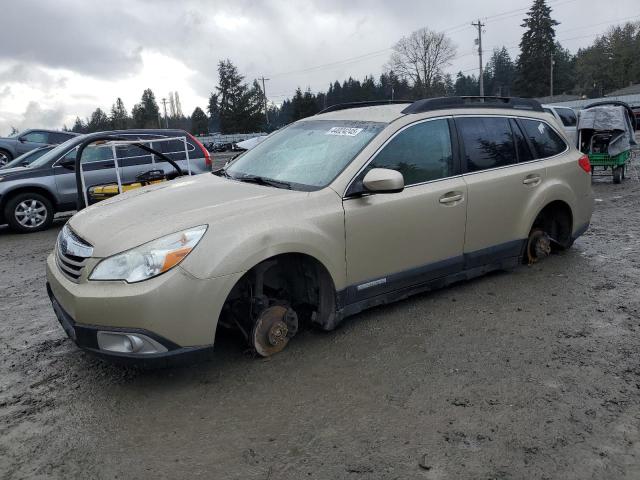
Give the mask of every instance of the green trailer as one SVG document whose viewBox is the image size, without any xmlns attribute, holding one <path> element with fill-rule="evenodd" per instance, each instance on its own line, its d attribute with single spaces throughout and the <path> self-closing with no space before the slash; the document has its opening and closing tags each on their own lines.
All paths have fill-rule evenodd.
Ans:
<svg viewBox="0 0 640 480">
<path fill-rule="evenodd" d="M 633 156 L 631 150 L 627 150 L 617 155 L 610 155 L 606 153 L 588 153 L 589 159 L 592 169 L 592 174 L 594 174 L 596 167 L 613 176 L 613 182 L 617 184 L 621 183 L 626 176 L 626 172 L 627 164 Z"/>
<path fill-rule="evenodd" d="M 584 108 L 580 113 L 578 124 L 578 145 L 581 151 L 589 156 L 593 176 L 598 169 L 606 175 L 612 175 L 614 183 L 619 184 L 625 178 L 627 165 L 632 157 L 632 146 L 636 144 L 635 139 L 636 120 L 632 109 L 625 102 L 611 101 L 605 101 L 592 104 Z"/>
</svg>

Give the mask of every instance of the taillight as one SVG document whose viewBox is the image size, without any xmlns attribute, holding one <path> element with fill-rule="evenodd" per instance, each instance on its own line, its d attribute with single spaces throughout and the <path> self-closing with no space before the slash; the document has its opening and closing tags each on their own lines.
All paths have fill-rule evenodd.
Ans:
<svg viewBox="0 0 640 480">
<path fill-rule="evenodd" d="M 591 167 L 588 155 L 584 155 L 579 159 L 578 163 L 581 168 L 587 173 L 591 173 Z"/>
<path fill-rule="evenodd" d="M 205 160 L 205 164 L 208 168 L 212 166 L 212 159 L 210 153 L 199 140 L 189 133 L 188 135 L 193 141 L 202 151 Z"/>
</svg>

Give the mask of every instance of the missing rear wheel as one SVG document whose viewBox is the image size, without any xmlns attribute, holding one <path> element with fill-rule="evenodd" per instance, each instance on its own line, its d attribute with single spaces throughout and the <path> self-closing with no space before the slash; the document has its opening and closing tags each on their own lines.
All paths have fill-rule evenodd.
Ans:
<svg viewBox="0 0 640 480">
<path fill-rule="evenodd" d="M 551 239 L 544 230 L 535 229 L 530 233 L 527 245 L 527 256 L 528 264 L 531 265 L 550 255 L 551 251 Z"/>
</svg>

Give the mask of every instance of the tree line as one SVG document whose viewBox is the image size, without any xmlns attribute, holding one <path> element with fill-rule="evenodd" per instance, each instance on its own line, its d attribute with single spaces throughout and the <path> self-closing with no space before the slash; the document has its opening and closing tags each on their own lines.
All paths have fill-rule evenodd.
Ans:
<svg viewBox="0 0 640 480">
<path fill-rule="evenodd" d="M 141 129 L 152 128 L 170 128 L 186 130 L 196 134 L 206 134 L 208 130 L 208 117 L 201 108 L 196 107 L 190 116 L 184 116 L 180 110 L 167 115 L 166 119 L 162 116 L 154 94 L 151 89 L 145 89 L 142 95 L 140 102 L 134 105 L 130 115 L 121 98 L 117 98 L 108 114 L 100 108 L 96 108 L 88 118 L 84 120 L 77 117 L 71 129 L 65 126 L 64 130 L 80 133 L 89 133 L 108 130 L 121 130 L 137 128 Z"/>
<path fill-rule="evenodd" d="M 109 114 L 98 108 L 85 121 L 77 117 L 71 131 L 84 133 L 112 129 L 169 127 L 187 130 L 195 134 L 204 134 L 208 132 L 243 133 L 274 130 L 293 121 L 313 115 L 334 104 L 374 100 L 412 100 L 429 97 L 479 94 L 479 75 L 460 72 L 455 76 L 444 72 L 457 53 L 455 45 L 446 35 L 423 28 L 404 37 L 396 43 L 382 74 L 377 78 L 367 76 L 361 80 L 351 78 L 331 83 L 326 91 L 316 92 L 299 88 L 279 105 L 267 102 L 258 80 L 248 83 L 230 59 L 218 61 L 218 84 L 210 95 L 206 111 L 197 106 L 189 117 L 173 109 L 166 119 L 162 117 L 153 92 L 148 88 L 129 114 L 120 98 L 116 99 Z M 556 95 L 564 93 L 593 98 L 640 81 L 640 22 L 614 26 L 605 34 L 596 38 L 591 46 L 581 49 L 574 55 L 556 39 L 556 28 L 560 23 L 551 17 L 552 11 L 545 0 L 534 0 L 521 25 L 525 30 L 519 45 L 520 53 L 514 60 L 505 46 L 493 50 L 483 71 L 484 95 L 543 97 L 551 93 L 551 69 L 553 61 L 553 90 Z"/>
</svg>

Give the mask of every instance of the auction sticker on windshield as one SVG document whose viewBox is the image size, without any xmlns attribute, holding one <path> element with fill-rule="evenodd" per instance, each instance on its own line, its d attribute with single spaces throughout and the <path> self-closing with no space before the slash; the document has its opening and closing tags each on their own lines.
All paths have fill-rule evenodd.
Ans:
<svg viewBox="0 0 640 480">
<path fill-rule="evenodd" d="M 325 134 L 329 135 L 346 136 L 355 136 L 360 133 L 364 129 L 360 128 L 340 127 L 333 127 Z"/>
</svg>

